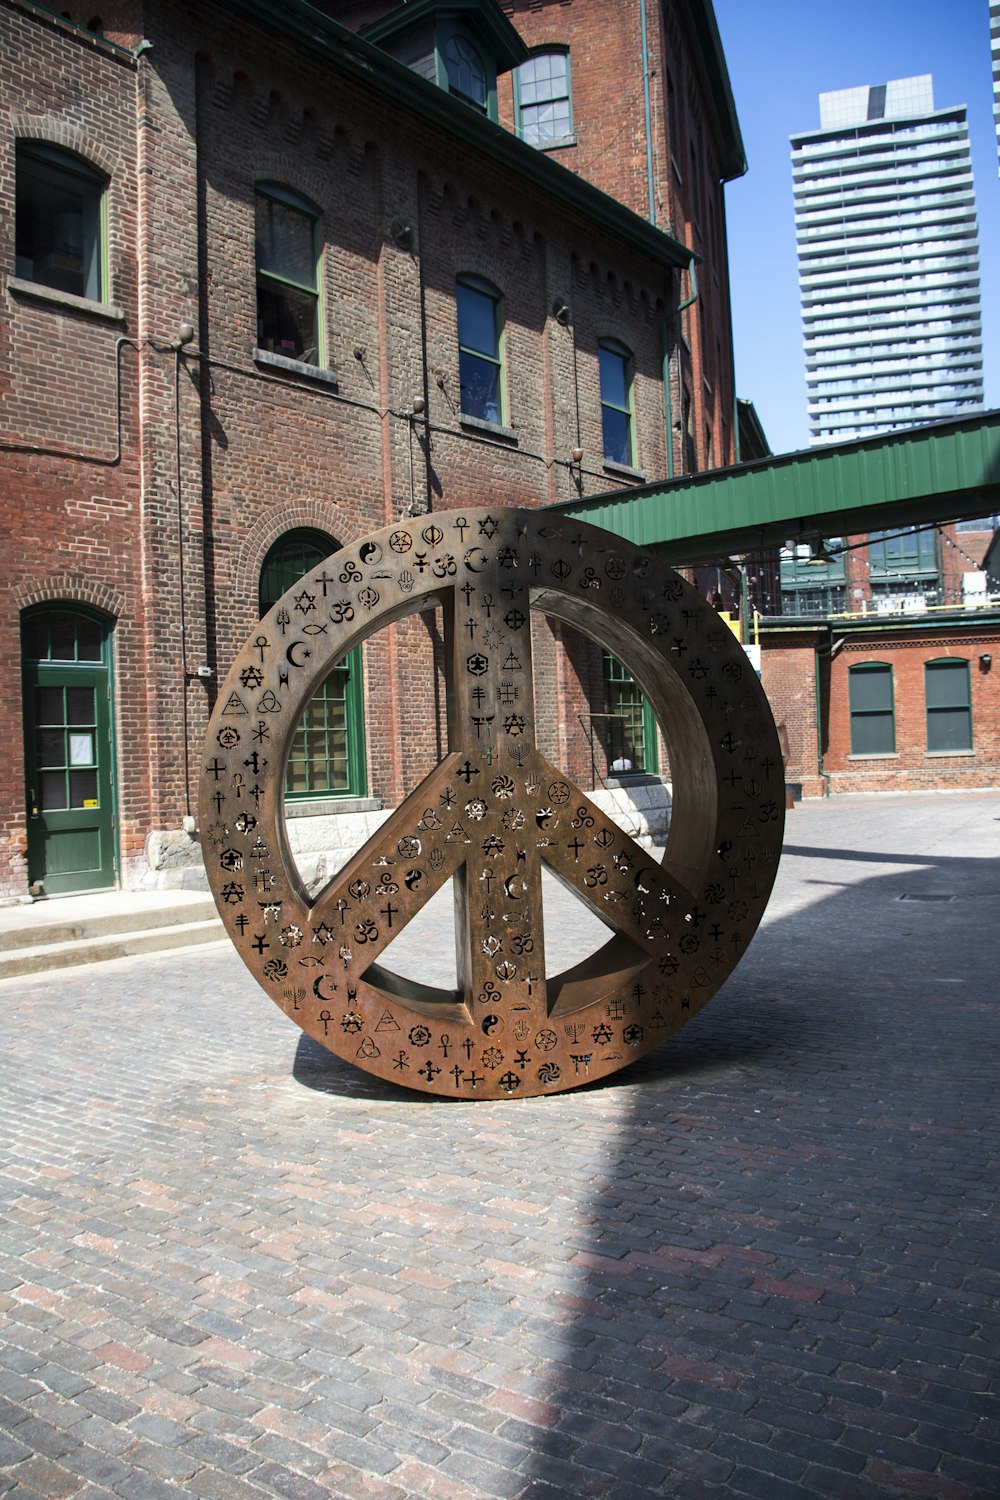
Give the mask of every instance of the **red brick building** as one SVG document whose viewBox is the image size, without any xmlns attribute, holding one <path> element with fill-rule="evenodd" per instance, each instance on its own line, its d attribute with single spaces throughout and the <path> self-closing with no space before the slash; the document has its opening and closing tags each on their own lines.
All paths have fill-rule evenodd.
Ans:
<svg viewBox="0 0 1000 1500">
<path fill-rule="evenodd" d="M 709 0 L 621 1 L 610 28 L 601 0 L 372 4 L 208 0 L 194 9 L 164 0 L 111 0 L 98 19 L 73 4 L 60 17 L 28 0 L 0 0 L 5 46 L 0 53 L 0 450 L 7 545 L 0 616 L 9 738 L 0 778 L 0 900 L 106 885 L 196 879 L 193 811 L 215 681 L 263 609 L 320 557 L 400 516 L 481 503 L 531 506 L 733 460 L 734 414 L 722 182 L 744 169 L 738 128 Z M 303 850 L 348 846 L 440 756 L 444 741 L 440 619 L 416 615 L 369 639 L 337 670 L 309 709 L 289 764 L 288 804 Z M 600 779 L 625 747 L 643 765 L 641 706 L 632 684 L 597 646 L 542 627 L 538 662 L 552 683 L 549 740 L 571 774 Z"/>
</svg>

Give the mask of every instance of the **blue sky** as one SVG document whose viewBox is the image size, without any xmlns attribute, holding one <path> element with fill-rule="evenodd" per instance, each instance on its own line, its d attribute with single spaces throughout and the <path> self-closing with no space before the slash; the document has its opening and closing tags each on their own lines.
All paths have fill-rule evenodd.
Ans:
<svg viewBox="0 0 1000 1500">
<path fill-rule="evenodd" d="M 726 187 L 738 395 L 753 400 L 774 452 L 809 446 L 795 246 L 789 136 L 819 127 L 818 95 L 822 92 L 927 73 L 933 74 L 935 106 L 967 105 L 979 223 L 983 296 L 986 405 L 1000 407 L 1000 281 L 985 270 L 1000 263 L 1000 182 L 994 121 L 987 0 L 714 0 L 749 165 L 748 175 Z"/>
</svg>

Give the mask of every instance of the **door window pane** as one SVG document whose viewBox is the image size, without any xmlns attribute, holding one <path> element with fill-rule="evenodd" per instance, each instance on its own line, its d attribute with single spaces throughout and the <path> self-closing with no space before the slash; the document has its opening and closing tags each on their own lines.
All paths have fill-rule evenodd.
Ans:
<svg viewBox="0 0 1000 1500">
<path fill-rule="evenodd" d="M 63 771 L 43 771 L 39 778 L 39 809 L 43 812 L 63 810 L 68 807 L 66 777 Z"/>
<path fill-rule="evenodd" d="M 74 770 L 70 772 L 70 806 L 75 808 L 94 807 L 98 806 L 97 783 L 97 770 Z"/>
<path fill-rule="evenodd" d="M 66 688 L 66 723 L 72 725 L 92 725 L 96 722 L 95 713 L 94 689 L 90 687 L 71 687 Z"/>
</svg>

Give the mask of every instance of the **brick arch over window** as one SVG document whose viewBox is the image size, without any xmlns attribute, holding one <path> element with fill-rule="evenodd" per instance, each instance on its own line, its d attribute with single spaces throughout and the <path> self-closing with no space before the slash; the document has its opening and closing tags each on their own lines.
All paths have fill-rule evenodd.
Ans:
<svg viewBox="0 0 1000 1500">
<path fill-rule="evenodd" d="M 118 591 L 80 575 L 52 575 L 32 585 L 20 585 L 13 590 L 18 609 L 22 610 L 41 604 L 61 604 L 74 603 L 89 606 L 116 621 L 125 613 L 125 599 Z"/>
<path fill-rule="evenodd" d="M 236 598 L 256 612 L 260 574 L 265 558 L 275 543 L 290 532 L 300 530 L 319 531 L 333 538 L 337 548 L 359 538 L 354 528 L 349 528 L 350 534 L 345 534 L 343 519 L 327 501 L 300 499 L 279 507 L 273 507 L 258 518 L 245 537 L 240 547 L 234 571 Z"/>
<path fill-rule="evenodd" d="M 105 142 L 82 129 L 79 125 L 58 114 L 31 114 L 24 112 L 13 112 L 11 119 L 15 140 L 43 142 L 48 145 L 58 146 L 77 155 L 111 179 L 123 171 L 123 163 L 107 146 Z"/>
</svg>

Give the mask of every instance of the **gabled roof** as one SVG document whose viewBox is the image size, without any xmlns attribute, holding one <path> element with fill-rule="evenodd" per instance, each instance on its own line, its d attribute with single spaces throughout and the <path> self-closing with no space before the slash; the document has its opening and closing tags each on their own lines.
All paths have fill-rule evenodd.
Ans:
<svg viewBox="0 0 1000 1500">
<path fill-rule="evenodd" d="M 499 72 L 504 72 L 526 60 L 529 54 L 527 46 L 496 0 L 407 0 L 406 4 L 362 28 L 358 34 L 379 46 L 386 47 L 394 40 L 432 19 L 463 21 L 480 36 Z"/>
</svg>

